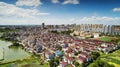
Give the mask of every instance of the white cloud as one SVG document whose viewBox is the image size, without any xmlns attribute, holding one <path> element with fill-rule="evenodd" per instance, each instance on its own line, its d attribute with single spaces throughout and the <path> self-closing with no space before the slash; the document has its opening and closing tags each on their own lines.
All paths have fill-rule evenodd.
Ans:
<svg viewBox="0 0 120 67">
<path fill-rule="evenodd" d="M 119 21 L 120 23 L 120 17 L 109 17 L 105 16 L 101 17 L 96 16 L 92 16 L 90 17 L 84 17 L 80 19 L 76 19 L 76 22 L 79 23 L 85 23 L 90 24 L 88 23 L 99 24 L 109 24 L 107 25 L 111 24 L 109 25 L 114 24 L 120 24 Z"/>
<path fill-rule="evenodd" d="M 117 25 L 120 25 L 120 17 L 115 17 L 101 16 L 102 17 L 96 16 L 92 16 L 88 17 L 76 18 L 63 18 L 65 17 L 58 19 L 60 18 L 48 18 L 43 21 L 47 24 L 75 24 L 73 23 L 80 24 L 100 24 L 111 25 L 115 25 L 113 24 Z"/>
<path fill-rule="evenodd" d="M 120 8 L 113 8 L 113 11 L 116 12 L 120 12 Z"/>
<path fill-rule="evenodd" d="M 18 0 L 16 3 L 17 6 L 35 6 L 36 7 L 42 4 L 40 0 Z"/>
<path fill-rule="evenodd" d="M 79 4 L 79 0 L 66 0 L 61 4 Z"/>
<path fill-rule="evenodd" d="M 42 15 L 48 15 L 50 13 L 41 13 L 39 10 L 35 9 L 27 9 L 16 7 L 15 5 L 9 4 L 2 2 L 0 2 L 0 15 L 6 16 L 10 16 L 23 17 L 32 17 Z"/>
<path fill-rule="evenodd" d="M 43 13 L 36 9 L 29 9 L 21 8 L 11 4 L 3 3 L 5 2 L 0 2 L 0 24 L 40 24 L 40 22 L 42 18 L 40 18 L 41 16 L 44 17 L 43 15 L 49 15 L 49 13 Z"/>
<path fill-rule="evenodd" d="M 59 3 L 59 0 L 51 0 L 52 3 Z"/>
</svg>

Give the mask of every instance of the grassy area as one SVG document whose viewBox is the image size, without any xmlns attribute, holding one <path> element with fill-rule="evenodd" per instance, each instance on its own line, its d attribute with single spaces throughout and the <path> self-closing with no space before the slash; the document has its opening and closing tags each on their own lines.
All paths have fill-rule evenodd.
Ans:
<svg viewBox="0 0 120 67">
<path fill-rule="evenodd" d="M 31 54 L 31 53 L 28 54 L 32 55 L 24 59 L 20 59 L 15 61 L 3 64 L 0 64 L 0 67 L 49 67 L 49 64 L 45 62 L 43 62 L 45 61 L 41 59 L 40 56 Z M 42 61 L 43 64 L 41 64 Z"/>
<path fill-rule="evenodd" d="M 115 37 L 105 36 L 104 37 L 96 38 L 94 39 L 97 40 L 108 42 L 112 42 L 119 39 L 117 38 L 119 37 Z"/>
<path fill-rule="evenodd" d="M 96 60 L 102 60 L 106 62 L 115 66 L 116 67 L 120 67 L 120 49 L 118 50 L 115 51 L 115 52 L 108 54 L 101 53 L 101 56 Z"/>
<path fill-rule="evenodd" d="M 113 39 L 106 37 L 102 37 L 104 38 L 98 38 L 102 41 L 112 42 L 110 41 Z"/>
<path fill-rule="evenodd" d="M 0 67 L 49 67 L 49 64 L 45 63 L 42 65 L 41 66 L 40 61 L 39 61 L 34 57 L 32 56 L 23 60 L 19 60 L 13 63 L 3 64 L 5 65 L 0 65 Z"/>
</svg>

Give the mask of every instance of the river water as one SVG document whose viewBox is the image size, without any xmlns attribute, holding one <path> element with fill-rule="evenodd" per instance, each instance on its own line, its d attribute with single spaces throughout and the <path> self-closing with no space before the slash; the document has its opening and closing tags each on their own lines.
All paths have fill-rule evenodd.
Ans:
<svg viewBox="0 0 120 67">
<path fill-rule="evenodd" d="M 2 62 L 2 63 L 16 60 L 20 59 L 24 59 L 30 57 L 29 53 L 25 52 L 24 50 L 19 47 L 15 47 L 9 48 L 8 46 L 12 44 L 11 42 L 4 41 L 0 40 L 0 59 L 2 59 L 3 57 L 4 54 L 4 59 L 5 60 L 1 60 L 0 62 Z M 4 48 L 4 49 L 3 50 L 3 48 Z M 4 53 L 3 52 L 4 50 Z"/>
</svg>

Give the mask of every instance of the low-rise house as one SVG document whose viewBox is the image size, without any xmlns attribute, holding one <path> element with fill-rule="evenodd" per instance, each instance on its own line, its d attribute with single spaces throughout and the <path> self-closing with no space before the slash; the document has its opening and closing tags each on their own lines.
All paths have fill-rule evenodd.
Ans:
<svg viewBox="0 0 120 67">
<path fill-rule="evenodd" d="M 63 55 L 62 51 L 58 50 L 55 52 L 56 57 L 57 56 L 60 57 L 64 56 Z"/>
<path fill-rule="evenodd" d="M 74 64 L 72 63 L 76 60 L 72 57 L 69 57 L 67 58 L 68 64 Z"/>
<path fill-rule="evenodd" d="M 47 61 L 52 59 L 56 56 L 55 55 L 51 53 L 47 50 L 45 51 L 44 52 L 44 56 L 47 60 Z"/>
<path fill-rule="evenodd" d="M 64 61 L 67 62 L 69 63 L 67 64 L 71 64 L 76 60 L 72 57 L 69 57 L 67 54 L 65 57 L 64 55 Z"/>
<path fill-rule="evenodd" d="M 104 43 L 103 44 L 102 42 L 101 47 L 108 47 L 108 44 Z"/>
<path fill-rule="evenodd" d="M 92 57 L 91 56 L 87 56 L 87 58 L 86 56 L 87 62 L 92 61 Z"/>
<path fill-rule="evenodd" d="M 58 67 L 64 67 L 68 66 L 68 62 L 62 61 L 61 63 L 60 61 L 60 66 Z"/>
<path fill-rule="evenodd" d="M 87 55 L 89 55 L 91 54 L 91 52 L 92 51 L 88 50 L 83 51 L 87 53 Z"/>
<path fill-rule="evenodd" d="M 50 60 L 54 58 L 55 56 L 55 54 L 50 54 L 49 57 Z"/>
<path fill-rule="evenodd" d="M 52 48 L 50 49 L 51 53 L 55 53 L 56 49 L 54 48 Z"/>
<path fill-rule="evenodd" d="M 62 46 L 65 48 L 69 47 L 70 46 L 66 43 Z"/>
<path fill-rule="evenodd" d="M 36 53 L 41 53 L 43 49 L 42 45 L 37 45 L 33 48 L 38 52 Z"/>
<path fill-rule="evenodd" d="M 86 61 L 87 62 L 88 62 L 92 60 L 91 54 L 89 54 L 92 52 L 88 51 L 90 50 L 87 51 L 89 52 L 90 52 L 90 53 L 88 53 L 86 52 L 81 52 L 78 57 L 79 59 L 80 57 L 81 62 L 84 58 Z"/>
<path fill-rule="evenodd" d="M 74 55 L 75 57 L 74 52 L 70 52 L 69 54 L 68 52 L 69 57 L 74 57 Z"/>
<path fill-rule="evenodd" d="M 85 58 L 89 55 L 85 52 L 81 52 L 80 55 L 81 56 Z"/>
<path fill-rule="evenodd" d="M 81 56 L 79 56 L 77 61 L 81 64 L 82 63 L 87 62 L 87 59 Z"/>
</svg>

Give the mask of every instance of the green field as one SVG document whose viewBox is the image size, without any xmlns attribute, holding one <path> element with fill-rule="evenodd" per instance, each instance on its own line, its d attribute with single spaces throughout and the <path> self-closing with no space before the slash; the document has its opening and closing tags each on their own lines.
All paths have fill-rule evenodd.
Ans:
<svg viewBox="0 0 120 67">
<path fill-rule="evenodd" d="M 111 42 L 112 39 L 107 37 L 100 38 L 101 41 L 104 41 Z"/>
<path fill-rule="evenodd" d="M 118 39 L 117 37 L 108 37 L 108 36 L 104 36 L 104 37 L 97 38 L 97 40 L 100 40 L 100 41 L 105 41 L 105 42 L 112 42 Z M 96 39 L 96 38 L 95 39 Z"/>
<path fill-rule="evenodd" d="M 23 60 L 19 60 L 14 62 L 1 65 L 0 66 L 1 67 L 49 67 L 49 64 L 45 63 L 42 65 L 40 64 L 40 60 L 36 58 L 31 56 L 31 57 Z"/>
<path fill-rule="evenodd" d="M 110 64 L 112 64 L 116 67 L 120 67 L 120 49 L 118 50 L 117 50 L 114 52 L 110 54 L 103 54 L 97 59 L 100 59 Z"/>
</svg>

